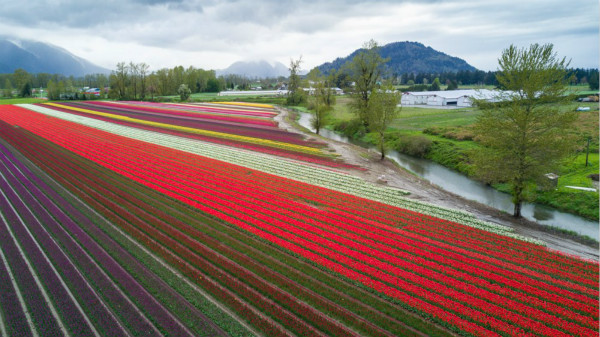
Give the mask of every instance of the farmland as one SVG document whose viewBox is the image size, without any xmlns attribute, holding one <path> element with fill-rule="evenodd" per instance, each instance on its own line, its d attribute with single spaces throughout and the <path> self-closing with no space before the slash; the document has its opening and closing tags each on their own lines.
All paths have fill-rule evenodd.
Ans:
<svg viewBox="0 0 600 337">
<path fill-rule="evenodd" d="M 170 104 L 94 101 L 0 106 L 0 279 L 0 335 L 149 336 L 455 336 L 596 336 L 598 332 L 598 263 L 555 252 L 502 226 L 481 221 L 469 214 L 408 199 L 402 190 L 367 183 L 350 173 L 369 169 L 347 164 L 325 149 L 325 144 L 279 129 L 273 119 L 278 112 L 270 105 L 233 103 Z"/>
</svg>

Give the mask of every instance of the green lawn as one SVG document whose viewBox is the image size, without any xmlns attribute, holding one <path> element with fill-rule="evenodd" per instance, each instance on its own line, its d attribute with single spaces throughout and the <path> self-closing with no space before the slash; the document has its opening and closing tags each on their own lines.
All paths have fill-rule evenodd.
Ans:
<svg viewBox="0 0 600 337">
<path fill-rule="evenodd" d="M 442 109 L 403 107 L 398 118 L 391 124 L 391 128 L 402 130 L 423 130 L 430 127 L 466 126 L 474 123 L 479 112 L 476 108 Z"/>
</svg>

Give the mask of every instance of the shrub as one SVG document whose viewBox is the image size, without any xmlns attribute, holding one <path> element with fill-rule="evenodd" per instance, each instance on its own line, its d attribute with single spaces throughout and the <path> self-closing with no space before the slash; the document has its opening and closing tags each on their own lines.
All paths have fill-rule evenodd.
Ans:
<svg viewBox="0 0 600 337">
<path fill-rule="evenodd" d="M 417 157 L 425 157 L 430 150 L 433 143 L 430 139 L 424 136 L 418 135 L 411 135 L 409 136 L 402 136 L 395 142 L 394 146 L 396 150 L 402 153 Z"/>
<path fill-rule="evenodd" d="M 346 121 L 337 121 L 334 126 L 334 130 L 340 132 L 344 135 L 355 140 L 364 137 L 366 133 L 365 127 L 359 119 L 353 119 Z"/>
</svg>

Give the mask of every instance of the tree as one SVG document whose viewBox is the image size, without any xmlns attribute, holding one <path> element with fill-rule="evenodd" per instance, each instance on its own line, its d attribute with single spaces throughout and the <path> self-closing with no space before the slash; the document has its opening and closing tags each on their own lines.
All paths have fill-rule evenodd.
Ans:
<svg viewBox="0 0 600 337">
<path fill-rule="evenodd" d="M 352 78 L 355 83 L 353 98 L 354 98 L 352 106 L 354 111 L 363 124 L 366 129 L 369 130 L 369 115 L 370 110 L 369 105 L 370 96 L 375 89 L 382 74 L 382 66 L 386 61 L 378 53 L 379 48 L 377 42 L 370 40 L 363 45 L 363 49 L 354 57 L 348 66 Z"/>
<path fill-rule="evenodd" d="M 12 87 L 11 81 L 7 78 L 6 78 L 4 86 L 4 96 L 9 98 L 12 97 L 13 85 Z"/>
<path fill-rule="evenodd" d="M 440 89 L 440 82 L 439 78 L 436 77 L 433 82 L 429 89 L 429 91 L 439 91 Z"/>
<path fill-rule="evenodd" d="M 183 101 L 187 101 L 190 97 L 191 93 L 191 91 L 187 85 L 185 84 L 181 84 L 178 89 L 178 94 L 180 95 L 180 99 L 183 103 Z"/>
<path fill-rule="evenodd" d="M 19 68 L 14 71 L 13 75 L 13 79 L 16 87 L 17 92 L 18 92 L 20 96 L 23 92 L 25 85 L 30 82 L 31 77 L 29 73 L 23 69 Z"/>
<path fill-rule="evenodd" d="M 521 205 L 528 195 L 528 190 L 543 179 L 545 174 L 554 169 L 561 159 L 574 150 L 576 141 L 566 130 L 571 128 L 577 116 L 571 109 L 561 109 L 562 105 L 573 98 L 566 95 L 567 85 L 570 80 L 567 69 L 569 63 L 564 58 L 559 59 L 554 52 L 552 44 L 541 45 L 533 44 L 528 48 L 519 49 L 512 45 L 504 50 L 499 60 L 500 71 L 496 75 L 500 87 L 506 91 L 501 101 L 496 103 L 481 101 L 476 102 L 482 111 L 474 127 L 475 136 L 484 147 L 474 155 L 474 166 L 478 175 L 487 182 L 505 182 L 510 183 L 515 217 L 521 217 Z"/>
<path fill-rule="evenodd" d="M 212 77 L 207 80 L 207 85 L 205 91 L 208 92 L 217 92 L 221 91 L 221 84 L 219 80 L 216 78 Z"/>
<path fill-rule="evenodd" d="M 598 90 L 599 88 L 599 74 L 598 70 L 594 70 L 590 71 L 590 76 L 588 80 L 588 83 L 590 90 Z"/>
<path fill-rule="evenodd" d="M 126 63 L 122 62 L 118 62 L 115 70 L 110 76 L 110 81 L 111 93 L 116 99 L 121 100 L 127 98 L 127 89 L 129 73 L 129 68 Z"/>
<path fill-rule="evenodd" d="M 24 86 L 22 88 L 19 95 L 21 97 L 31 97 L 32 95 L 32 91 L 31 84 L 28 82 L 26 82 Z"/>
<path fill-rule="evenodd" d="M 381 159 L 385 159 L 385 131 L 391 123 L 399 115 L 401 108 L 397 106 L 400 102 L 401 97 L 399 93 L 394 91 L 392 86 L 390 85 L 374 91 L 371 95 L 369 105 L 369 123 L 370 131 L 376 133 L 378 137 L 378 143 L 381 154 Z"/>
<path fill-rule="evenodd" d="M 458 85 L 456 81 L 454 80 L 449 80 L 448 83 L 446 91 L 447 90 L 456 90 L 458 87 Z"/>
<path fill-rule="evenodd" d="M 305 101 L 305 97 L 304 92 L 300 85 L 300 78 L 299 74 L 300 68 L 302 61 L 302 55 L 296 60 L 291 59 L 289 68 L 290 72 L 288 88 L 288 96 L 286 100 L 287 105 L 297 105 Z"/>
<path fill-rule="evenodd" d="M 141 62 L 143 63 L 138 64 L 137 67 L 139 77 L 140 91 L 140 100 L 144 100 L 147 92 L 148 90 L 148 83 L 147 79 L 149 74 L 148 72 L 149 66 L 148 64 Z"/>
<path fill-rule="evenodd" d="M 332 110 L 335 103 L 335 98 L 333 90 L 331 88 L 331 84 L 333 81 L 333 76 L 329 76 L 328 78 L 323 78 L 318 68 L 314 68 L 308 76 L 311 81 L 315 84 L 311 98 L 311 104 L 314 110 L 314 114 L 311 120 L 311 124 L 315 129 L 315 131 L 318 135 L 322 127 L 326 124 L 326 120 L 330 111 Z"/>
</svg>

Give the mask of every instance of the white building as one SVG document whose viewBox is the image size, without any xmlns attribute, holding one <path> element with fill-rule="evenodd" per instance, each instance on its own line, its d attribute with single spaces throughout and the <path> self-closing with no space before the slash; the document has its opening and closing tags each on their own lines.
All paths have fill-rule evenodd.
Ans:
<svg viewBox="0 0 600 337">
<path fill-rule="evenodd" d="M 249 91 L 222 91 L 218 93 L 218 96 L 282 96 L 287 95 L 288 91 L 289 90 L 253 90 Z"/>
<path fill-rule="evenodd" d="M 499 100 L 502 93 L 499 91 L 484 89 L 467 89 L 463 90 L 437 91 L 411 92 L 405 92 L 402 94 L 401 103 L 402 106 L 415 106 L 419 105 L 434 106 L 446 106 L 467 107 L 471 107 L 473 102 L 472 98 L 494 101 Z"/>
</svg>

